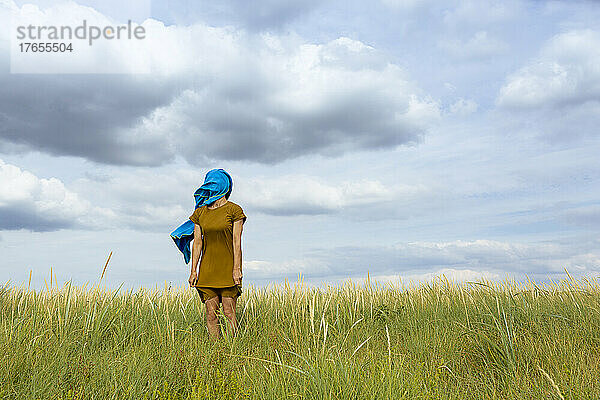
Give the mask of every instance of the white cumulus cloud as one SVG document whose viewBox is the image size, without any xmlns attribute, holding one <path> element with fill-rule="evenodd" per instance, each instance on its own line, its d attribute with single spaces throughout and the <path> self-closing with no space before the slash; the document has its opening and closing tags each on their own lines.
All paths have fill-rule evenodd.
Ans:
<svg viewBox="0 0 600 400">
<path fill-rule="evenodd" d="M 600 101 L 600 33 L 592 30 L 580 30 L 563 33 L 555 36 L 544 46 L 537 57 L 530 63 L 509 76 L 501 89 L 496 103 L 501 107 L 520 108 L 538 108 L 548 106 L 555 106 L 580 105 L 588 101 Z"/>
<path fill-rule="evenodd" d="M 38 231 L 44 231 L 64 228 L 79 227 L 87 225 L 96 225 L 92 221 L 101 221 L 110 215 L 109 211 L 93 207 L 89 201 L 81 198 L 78 194 L 67 189 L 61 180 L 54 178 L 40 178 L 29 172 L 0 160 L 0 229 L 19 229 L 23 228 Z"/>
<path fill-rule="evenodd" d="M 279 215 L 324 214 L 341 211 L 345 208 L 364 206 L 371 206 L 381 203 L 390 202 L 405 197 L 412 197 L 427 190 L 426 186 L 420 185 L 386 184 L 377 180 L 347 180 L 340 182 L 327 182 L 321 178 L 299 174 L 282 175 L 274 179 L 265 179 L 261 177 L 255 177 L 240 181 L 237 196 L 249 206 L 267 214 Z"/>
</svg>

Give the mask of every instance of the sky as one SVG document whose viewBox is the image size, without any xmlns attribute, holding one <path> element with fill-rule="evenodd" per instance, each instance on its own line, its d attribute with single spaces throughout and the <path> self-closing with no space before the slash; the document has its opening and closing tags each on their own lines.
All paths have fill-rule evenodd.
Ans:
<svg viewBox="0 0 600 400">
<path fill-rule="evenodd" d="M 217 2 L 173 0 L 165 1 L 0 1 L 0 281 L 5 282 L 44 287 L 52 271 L 59 283 L 97 284 L 109 253 L 113 253 L 103 281 L 112 288 L 186 284 L 190 269 L 168 235 L 194 212 L 193 194 L 211 168 L 225 168 L 235 182 L 230 200 L 240 205 L 248 217 L 243 230 L 243 285 L 267 286 L 300 279 L 312 286 L 370 279 L 385 282 L 421 282 L 442 275 L 457 281 L 549 279 L 600 276 L 600 1 L 429 0 L 323 1 L 225 0 Z M 99 41 L 67 56 L 16 53 L 15 21 L 48 25 L 79 25 L 83 19 L 100 26 L 128 24 L 145 27 L 145 40 Z"/>
</svg>

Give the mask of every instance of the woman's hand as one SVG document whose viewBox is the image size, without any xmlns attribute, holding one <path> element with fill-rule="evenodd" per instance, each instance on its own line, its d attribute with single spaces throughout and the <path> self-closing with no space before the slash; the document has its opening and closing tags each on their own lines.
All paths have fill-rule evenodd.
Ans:
<svg viewBox="0 0 600 400">
<path fill-rule="evenodd" d="M 241 285 L 243 276 L 241 270 L 235 269 L 234 267 L 233 274 L 233 280 L 235 285 Z"/>
<path fill-rule="evenodd" d="M 189 283 L 192 288 L 196 283 L 197 279 L 197 273 L 194 271 L 192 271 L 188 280 Z"/>
</svg>

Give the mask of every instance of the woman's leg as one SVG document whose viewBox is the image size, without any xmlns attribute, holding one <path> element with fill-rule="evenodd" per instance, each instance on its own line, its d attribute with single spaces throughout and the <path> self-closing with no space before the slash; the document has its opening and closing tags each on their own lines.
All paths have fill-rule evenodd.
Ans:
<svg viewBox="0 0 600 400">
<path fill-rule="evenodd" d="M 231 327 L 233 336 L 237 335 L 237 331 L 236 308 L 236 298 L 228 297 L 222 297 L 223 308 L 223 312 L 227 318 Z"/>
<path fill-rule="evenodd" d="M 216 341 L 219 337 L 218 318 L 216 312 L 218 309 L 220 304 L 219 300 L 219 296 L 215 296 L 205 301 L 206 309 L 206 316 L 207 326 L 209 333 L 210 338 Z"/>
</svg>

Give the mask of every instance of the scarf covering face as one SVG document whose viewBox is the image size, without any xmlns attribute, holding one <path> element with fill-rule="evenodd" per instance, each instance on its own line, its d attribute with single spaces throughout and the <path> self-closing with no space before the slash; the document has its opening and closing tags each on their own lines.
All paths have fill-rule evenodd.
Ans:
<svg viewBox="0 0 600 400">
<path fill-rule="evenodd" d="M 195 203 L 195 209 L 199 208 L 205 205 L 210 205 L 219 199 L 230 194 L 232 190 L 232 180 L 229 174 L 224 169 L 212 169 L 206 175 L 203 185 L 194 193 Z M 194 237 L 194 223 L 189 219 L 175 229 L 170 235 L 178 249 L 183 253 L 185 264 L 189 263 L 191 257 L 190 244 Z"/>
</svg>

